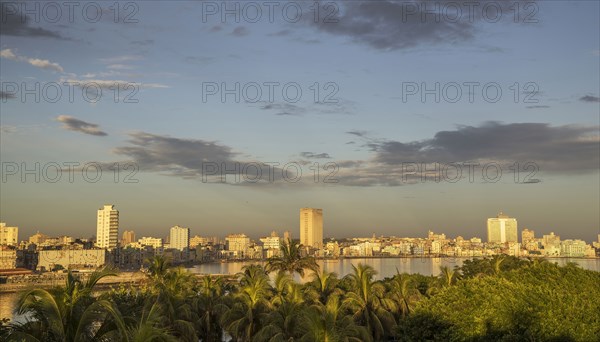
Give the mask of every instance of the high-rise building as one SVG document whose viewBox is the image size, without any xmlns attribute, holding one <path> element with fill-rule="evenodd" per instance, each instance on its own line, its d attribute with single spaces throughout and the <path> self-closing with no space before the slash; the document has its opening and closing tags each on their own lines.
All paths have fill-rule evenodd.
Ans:
<svg viewBox="0 0 600 342">
<path fill-rule="evenodd" d="M 176 225 L 170 229 L 169 242 L 169 247 L 172 249 L 176 249 L 182 251 L 189 249 L 190 237 L 190 229 L 181 227 Z"/>
<path fill-rule="evenodd" d="M 0 245 L 9 245 L 14 246 L 18 245 L 18 227 L 10 227 L 6 226 L 6 223 L 0 222 Z"/>
<path fill-rule="evenodd" d="M 108 204 L 98 210 L 97 221 L 97 226 L 96 247 L 102 248 L 113 249 L 117 247 L 118 243 L 119 215 L 119 211 L 115 209 L 113 205 Z"/>
<path fill-rule="evenodd" d="M 323 245 L 323 209 L 307 208 L 302 208 L 300 211 L 300 243 L 305 246 L 321 249 Z"/>
<path fill-rule="evenodd" d="M 500 212 L 496 218 L 488 218 L 487 223 L 487 227 L 488 243 L 494 243 L 518 242 L 517 224 L 517 220 L 515 218 L 511 218 L 501 212 Z"/>
<path fill-rule="evenodd" d="M 135 235 L 134 231 L 126 230 L 125 230 L 122 235 L 121 245 L 124 246 L 125 246 L 135 241 Z"/>
</svg>

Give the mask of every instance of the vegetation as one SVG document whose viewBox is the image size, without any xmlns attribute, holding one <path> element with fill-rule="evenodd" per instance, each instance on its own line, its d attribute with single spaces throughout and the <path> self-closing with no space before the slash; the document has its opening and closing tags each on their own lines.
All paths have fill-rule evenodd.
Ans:
<svg viewBox="0 0 600 342">
<path fill-rule="evenodd" d="M 319 271 L 312 260 L 301 255 L 299 246 L 287 243 L 285 256 L 273 260 L 266 268 L 256 265 L 246 266 L 234 281 L 208 276 L 197 278 L 182 268 L 174 268 L 161 256 L 147 261 L 147 279 L 141 286 L 123 287 L 103 292 L 94 291 L 99 279 L 115 274 L 109 270 L 98 270 L 85 283 L 69 272 L 65 285 L 51 290 L 29 289 L 20 295 L 16 312 L 29 318 L 25 323 L 20 324 L 3 321 L 0 327 L 0 340 L 28 341 L 221 341 L 226 338 L 236 341 L 573 341 L 599 341 L 600 330 L 600 273 L 581 269 L 572 264 L 562 267 L 540 260 L 526 260 L 505 256 L 468 261 L 458 268 L 442 268 L 438 277 L 398 273 L 390 278 L 376 281 L 376 272 L 372 267 L 358 263 L 346 277 L 339 278 L 337 274 Z M 310 280 L 303 284 L 293 281 L 293 274 L 302 274 L 307 270 L 312 271 Z"/>
</svg>

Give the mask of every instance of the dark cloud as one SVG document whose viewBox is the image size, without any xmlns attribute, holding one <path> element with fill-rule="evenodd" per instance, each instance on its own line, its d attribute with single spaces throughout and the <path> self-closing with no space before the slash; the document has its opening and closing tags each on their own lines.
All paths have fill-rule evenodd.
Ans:
<svg viewBox="0 0 600 342">
<path fill-rule="evenodd" d="M 233 151 L 231 147 L 212 141 L 197 139 L 184 139 L 142 132 L 130 133 L 129 146 L 123 146 L 113 149 L 114 153 L 129 158 L 138 165 L 141 171 L 162 172 L 168 175 L 191 179 L 202 179 L 203 173 L 206 172 L 206 177 L 211 177 L 212 182 L 219 182 L 221 175 L 239 176 L 239 182 L 229 183 L 229 177 L 225 183 L 230 184 L 258 184 L 269 181 L 269 177 L 273 177 L 273 182 L 282 178 L 282 171 L 273 164 L 269 162 L 242 161 L 237 159 L 241 155 Z M 259 182 L 253 183 L 251 179 L 256 176 L 259 171 L 262 175 Z M 288 176 L 293 177 L 293 170 L 287 170 Z"/>
<path fill-rule="evenodd" d="M 320 31 L 339 36 L 348 37 L 358 43 L 365 44 L 377 49 L 386 50 L 393 50 L 411 48 L 426 44 L 453 44 L 471 40 L 482 27 L 477 26 L 482 20 L 482 9 L 485 3 L 493 3 L 499 6 L 503 13 L 509 11 L 510 2 L 500 1 L 477 1 L 477 7 L 473 12 L 473 17 L 469 16 L 469 8 L 462 3 L 455 2 L 453 7 L 447 6 L 447 1 L 418 0 L 412 1 L 395 1 L 379 0 L 377 1 L 337 1 L 332 7 L 332 2 L 324 1 L 320 3 L 319 20 L 315 20 L 311 17 L 306 19 L 306 23 L 316 28 Z M 459 13 L 456 9 L 457 4 L 463 13 L 458 19 L 454 18 L 455 13 Z M 441 13 L 438 21 L 431 12 Z M 494 17 L 493 8 L 487 16 Z"/>
<path fill-rule="evenodd" d="M 366 137 L 367 133 L 366 131 L 352 130 L 345 133 L 353 135 L 360 137 Z"/>
<path fill-rule="evenodd" d="M 600 102 L 600 98 L 596 96 L 588 95 L 581 97 L 579 100 L 583 102 L 590 102 L 595 103 Z"/>
<path fill-rule="evenodd" d="M 10 2 L 0 1 L 0 6 L 2 17 L 0 21 L 0 36 L 4 35 L 9 36 L 31 37 L 44 38 L 66 39 L 56 32 L 39 27 L 33 27 L 31 24 L 31 18 L 28 16 L 20 12 L 20 7 L 18 2 Z M 13 12 L 17 12 L 14 15 Z"/>
<path fill-rule="evenodd" d="M 273 33 L 269 34 L 269 36 L 287 36 L 291 34 L 293 32 L 290 30 L 286 29 Z"/>
<path fill-rule="evenodd" d="M 261 105 L 260 109 L 274 111 L 277 116 L 302 116 L 309 113 L 312 114 L 328 115 L 337 114 L 350 115 L 354 113 L 355 107 L 355 103 L 352 101 L 338 99 L 337 103 L 322 103 L 322 102 L 299 105 L 285 102 L 283 103 L 274 103 L 263 101 L 259 102 Z"/>
<path fill-rule="evenodd" d="M 4 100 L 9 99 L 13 99 L 17 97 L 14 94 L 5 92 L 4 91 L 0 91 L 0 99 Z"/>
<path fill-rule="evenodd" d="M 302 107 L 293 104 L 287 103 L 264 103 L 260 108 L 263 110 L 268 110 L 275 111 L 275 115 L 282 116 L 301 116 L 306 113 L 306 109 Z"/>
<path fill-rule="evenodd" d="M 242 26 L 238 26 L 233 30 L 231 34 L 238 37 L 242 37 L 248 35 L 249 33 L 249 32 L 246 27 Z"/>
<path fill-rule="evenodd" d="M 305 152 L 301 152 L 300 154 L 303 158 L 314 159 L 331 159 L 331 156 L 327 153 L 321 153 Z"/>
<path fill-rule="evenodd" d="M 387 141 L 377 144 L 375 162 L 390 165 L 396 165 L 406 162 L 443 163 L 494 160 L 499 161 L 526 162 L 530 161 L 538 164 L 542 171 L 579 172 L 598 170 L 600 161 L 600 150 L 599 127 L 566 125 L 554 127 L 544 123 L 522 123 L 504 124 L 496 122 L 489 122 L 478 127 L 470 126 L 464 126 L 452 131 L 443 131 L 436 133 L 434 137 L 430 139 L 409 142 Z"/>
<path fill-rule="evenodd" d="M 73 131 L 80 132 L 86 134 L 97 136 L 104 136 L 109 135 L 99 129 L 99 125 L 91 123 L 86 122 L 67 115 L 60 115 L 55 119 L 63 124 L 63 128 Z"/>
</svg>

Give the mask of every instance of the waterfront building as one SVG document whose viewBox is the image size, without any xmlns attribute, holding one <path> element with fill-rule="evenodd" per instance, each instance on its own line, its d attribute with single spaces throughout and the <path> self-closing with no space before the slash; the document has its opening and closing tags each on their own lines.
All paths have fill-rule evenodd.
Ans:
<svg viewBox="0 0 600 342">
<path fill-rule="evenodd" d="M 323 245 L 323 209 L 307 208 L 302 208 L 300 211 L 300 243 L 306 247 L 321 249 Z"/>
<path fill-rule="evenodd" d="M 169 248 L 178 250 L 183 251 L 189 248 L 190 242 L 189 236 L 190 234 L 190 229 L 181 227 L 176 225 L 170 229 L 169 242 Z"/>
<path fill-rule="evenodd" d="M 99 209 L 97 213 L 97 223 L 96 246 L 100 248 L 113 249 L 117 247 L 118 243 L 119 215 L 119 211 L 115 209 L 114 205 L 108 204 L 103 206 L 105 207 Z"/>
<path fill-rule="evenodd" d="M 250 243 L 250 238 L 244 234 L 231 234 L 225 237 L 226 243 L 226 250 L 232 252 L 234 257 L 244 257 L 248 254 L 248 250 Z"/>
<path fill-rule="evenodd" d="M 488 243 L 494 243 L 518 242 L 517 225 L 517 221 L 515 218 L 511 218 L 501 212 L 500 212 L 496 218 L 488 218 L 487 223 L 487 227 Z"/>
<path fill-rule="evenodd" d="M 86 269 L 95 269 L 106 264 L 106 258 L 107 254 L 105 249 L 62 249 L 60 250 L 43 250 L 39 251 L 37 270 L 42 271 L 48 271 L 52 270 L 59 265 L 66 269 L 73 269 L 77 270 Z"/>
</svg>

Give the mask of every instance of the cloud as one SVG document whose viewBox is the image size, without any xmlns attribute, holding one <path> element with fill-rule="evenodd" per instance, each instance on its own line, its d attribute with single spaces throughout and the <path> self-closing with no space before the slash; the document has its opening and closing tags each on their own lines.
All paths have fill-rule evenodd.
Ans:
<svg viewBox="0 0 600 342">
<path fill-rule="evenodd" d="M 322 32 L 330 34 L 349 38 L 356 43 L 365 44 L 373 48 L 383 50 L 394 50 L 412 48 L 426 44 L 455 44 L 473 39 L 480 30 L 477 25 L 482 19 L 481 14 L 484 3 L 492 2 L 496 5 L 505 13 L 510 11 L 508 3 L 489 0 L 478 1 L 478 10 L 472 10 L 473 15 L 469 16 L 470 11 L 468 7 L 454 3 L 453 7 L 448 7 L 446 1 L 419 0 L 409 1 L 394 1 L 380 0 L 378 1 L 350 1 L 324 2 L 320 2 L 319 21 L 312 18 L 306 18 L 304 22 Z M 456 8 L 457 4 L 463 13 L 458 19 L 454 18 L 455 14 L 460 13 Z M 433 16 L 432 11 L 438 13 L 439 21 Z"/>
<path fill-rule="evenodd" d="M 15 36 L 22 37 L 45 38 L 63 39 L 68 40 L 55 31 L 50 31 L 40 27 L 33 27 L 30 25 L 31 21 L 30 17 L 20 12 L 20 7 L 18 2 L 5 2 L 3 0 L 0 4 L 2 8 L 2 17 L 0 21 L 0 36 Z"/>
<path fill-rule="evenodd" d="M 527 109 L 545 109 L 550 108 L 550 106 L 544 105 L 532 105 L 530 106 L 526 106 Z"/>
<path fill-rule="evenodd" d="M 0 51 L 0 57 L 11 60 L 16 61 L 29 63 L 29 64 L 38 68 L 60 72 L 64 72 L 64 69 L 57 63 L 50 62 L 49 60 L 34 58 L 30 58 L 23 56 L 19 56 L 11 49 L 4 49 Z"/>
<path fill-rule="evenodd" d="M 213 180 L 221 178 L 221 171 L 226 175 L 236 175 L 241 178 L 237 184 L 253 184 L 241 175 L 251 178 L 258 172 L 256 168 L 260 168 L 261 182 L 268 182 L 271 174 L 274 180 L 280 179 L 282 174 L 280 169 L 263 162 L 243 161 L 238 159 L 240 154 L 233 151 L 231 147 L 216 142 L 199 139 L 185 139 L 142 132 L 129 133 L 129 145 L 118 147 L 112 151 L 116 154 L 129 158 L 138 165 L 141 171 L 161 172 L 171 176 L 182 177 L 188 179 L 201 179 L 204 173 Z M 287 171 L 290 175 L 294 173 Z"/>
<path fill-rule="evenodd" d="M 300 154 L 303 158 L 314 159 L 331 159 L 331 156 L 327 153 L 321 153 L 305 152 L 301 152 Z"/>
<path fill-rule="evenodd" d="M 9 99 L 13 99 L 17 97 L 14 94 L 5 92 L 4 91 L 0 91 L 0 99 L 4 100 Z"/>
<path fill-rule="evenodd" d="M 233 30 L 231 34 L 238 37 L 242 37 L 248 35 L 249 33 L 249 31 L 243 26 L 238 26 Z"/>
<path fill-rule="evenodd" d="M 262 101 L 259 102 L 261 105 L 260 109 L 274 111 L 276 116 L 302 116 L 308 113 L 325 115 L 340 114 L 348 115 L 353 114 L 355 107 L 355 103 L 352 101 L 338 99 L 338 103 L 320 103 L 322 102 L 312 103 L 302 106 L 299 104 L 294 104 L 285 102 L 281 103 L 277 103 Z"/>
<path fill-rule="evenodd" d="M 464 126 L 452 131 L 440 131 L 431 139 L 407 142 L 387 141 L 376 144 L 376 162 L 388 165 L 398 165 L 403 162 L 446 163 L 491 160 L 513 162 L 536 162 L 542 171 L 573 172 L 583 172 L 597 170 L 600 162 L 599 126 L 578 126 L 570 125 L 554 127 L 544 123 L 520 123 L 504 124 L 497 122 L 489 122 L 479 126 Z"/>
<path fill-rule="evenodd" d="M 351 130 L 353 131 L 349 131 L 345 133 L 353 135 L 360 137 L 364 137 L 368 134 L 367 133 L 366 131 L 355 130 Z"/>
<path fill-rule="evenodd" d="M 18 129 L 14 126 L 6 125 L 0 125 L 0 132 L 8 134 L 13 133 L 15 133 L 17 130 Z"/>
<path fill-rule="evenodd" d="M 596 96 L 588 95 L 586 95 L 578 99 L 583 102 L 590 102 L 595 103 L 600 102 L 600 98 Z"/>
<path fill-rule="evenodd" d="M 116 70 L 129 70 L 133 69 L 133 67 L 129 65 L 123 64 L 112 64 L 107 66 L 107 69 Z"/>
<path fill-rule="evenodd" d="M 60 115 L 55 119 L 63 124 L 63 128 L 69 130 L 78 132 L 90 135 L 99 136 L 107 136 L 108 134 L 100 130 L 99 129 L 99 125 L 91 123 L 86 122 L 67 115 Z"/>
<path fill-rule="evenodd" d="M 68 83 L 81 88 L 86 87 L 86 90 L 93 90 L 93 86 L 96 86 L 102 89 L 115 89 L 117 86 L 121 89 L 130 89 L 132 86 L 142 88 L 169 88 L 169 86 L 162 84 L 156 83 L 152 83 L 130 82 L 122 80 L 110 80 L 88 79 L 83 80 L 71 79 L 61 79 L 60 82 Z"/>
<path fill-rule="evenodd" d="M 271 110 L 276 112 L 275 115 L 282 116 L 301 116 L 306 113 L 306 109 L 302 107 L 293 104 L 287 103 L 264 103 L 260 108 L 263 110 Z"/>
</svg>

